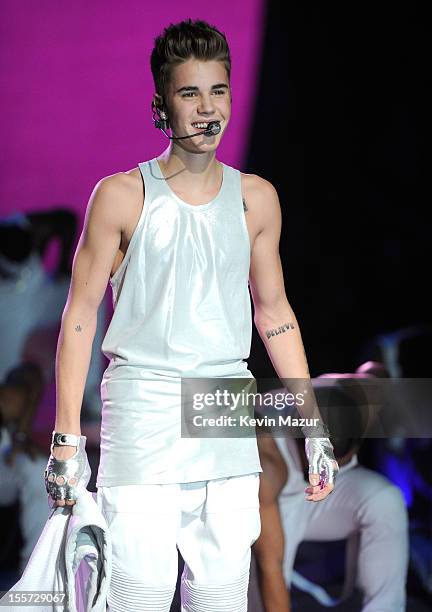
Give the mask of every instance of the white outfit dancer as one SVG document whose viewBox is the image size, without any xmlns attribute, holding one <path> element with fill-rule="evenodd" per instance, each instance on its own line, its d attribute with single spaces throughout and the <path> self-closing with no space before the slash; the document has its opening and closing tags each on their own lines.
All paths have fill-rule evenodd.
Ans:
<svg viewBox="0 0 432 612">
<path fill-rule="evenodd" d="M 112 612 L 131 610 L 168 611 L 177 580 L 177 544 L 186 562 L 182 582 L 182 610 L 193 612 L 227 610 L 234 612 L 246 611 L 251 546 L 259 535 L 258 473 L 262 471 L 255 438 L 181 438 L 180 377 L 212 377 L 253 378 L 244 360 L 249 356 L 252 330 L 251 304 L 248 288 L 250 244 L 243 208 L 240 171 L 223 164 L 223 185 L 214 200 L 203 205 L 191 205 L 176 196 L 164 178 L 156 159 L 139 164 L 145 190 L 144 206 L 124 258 L 112 279 L 114 314 L 101 348 L 110 361 L 100 386 L 103 404 L 101 434 L 101 459 L 97 477 L 98 501 L 113 534 L 113 576 L 108 604 Z"/>
<path fill-rule="evenodd" d="M 26 566 L 47 519 L 48 512 L 47 499 L 44 483 L 40 476 L 46 466 L 46 457 L 41 454 L 33 460 L 24 452 L 18 453 L 12 466 L 8 465 L 5 458 L 12 444 L 12 439 L 6 427 L 1 427 L 0 432 L 0 506 L 7 506 L 19 501 L 19 523 L 23 540 L 23 545 L 20 551 L 19 573 L 23 572 Z"/>
<path fill-rule="evenodd" d="M 11 261 L 0 253 L 0 267 L 10 276 L 2 278 L 0 274 L 0 302 L 1 306 L 0 333 L 4 350 L 0 351 L 0 379 L 4 378 L 9 370 L 21 363 L 28 339 L 34 332 L 58 327 L 67 298 L 70 285 L 70 277 L 56 279 L 46 272 L 41 256 L 34 250 L 24 261 L 18 262 Z M 106 324 L 105 297 L 97 313 L 97 325 L 84 392 L 84 401 L 87 407 L 86 417 L 92 419 L 100 419 L 100 404 L 99 387 L 105 361 L 100 349 Z M 50 359 L 43 359 L 44 379 L 49 382 L 54 379 L 54 367 L 50 365 L 48 369 L 44 362 L 54 363 L 55 347 L 48 344 Z M 32 226 L 24 214 L 14 214 L 9 217 L 11 223 L 24 228 Z M 38 345 L 32 352 L 30 361 L 45 351 L 45 347 Z"/>
<path fill-rule="evenodd" d="M 348 464 L 340 468 L 337 486 L 328 499 L 320 503 L 309 503 L 304 500 L 304 490 L 306 483 L 303 476 L 297 444 L 293 438 L 275 437 L 275 441 L 288 466 L 289 478 L 279 496 L 279 505 L 285 537 L 284 563 L 283 567 L 285 582 L 290 585 L 292 578 L 293 566 L 298 546 L 302 540 L 319 541 L 341 540 L 356 532 L 360 534 L 357 562 L 358 585 L 364 594 L 362 612 L 403 612 L 405 608 L 405 589 L 408 560 L 408 518 L 403 498 L 399 490 L 384 477 L 359 465 L 355 454 Z"/>
</svg>

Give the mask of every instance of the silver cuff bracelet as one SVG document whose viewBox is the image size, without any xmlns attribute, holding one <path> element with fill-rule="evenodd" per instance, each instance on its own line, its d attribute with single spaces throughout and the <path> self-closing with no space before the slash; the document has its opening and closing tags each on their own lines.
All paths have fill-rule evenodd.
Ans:
<svg viewBox="0 0 432 612">
<path fill-rule="evenodd" d="M 61 433 L 53 431 L 52 434 L 52 446 L 79 446 L 79 441 L 81 436 L 73 434 Z"/>
</svg>

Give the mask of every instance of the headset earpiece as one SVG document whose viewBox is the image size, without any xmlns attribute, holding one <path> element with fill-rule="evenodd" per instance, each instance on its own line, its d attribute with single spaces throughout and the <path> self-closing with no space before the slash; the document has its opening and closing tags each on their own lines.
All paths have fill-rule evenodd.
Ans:
<svg viewBox="0 0 432 612">
<path fill-rule="evenodd" d="M 168 123 L 168 119 L 167 115 L 163 109 L 163 106 L 158 106 L 153 99 L 151 105 L 153 116 L 153 120 L 156 128 L 166 131 L 169 127 Z"/>
</svg>

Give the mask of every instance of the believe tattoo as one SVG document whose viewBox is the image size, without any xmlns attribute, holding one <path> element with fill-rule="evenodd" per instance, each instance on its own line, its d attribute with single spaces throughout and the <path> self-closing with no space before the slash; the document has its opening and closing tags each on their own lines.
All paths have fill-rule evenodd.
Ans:
<svg viewBox="0 0 432 612">
<path fill-rule="evenodd" d="M 287 323 L 275 329 L 266 330 L 266 334 L 267 338 L 278 335 L 287 331 L 291 329 L 295 329 L 295 327 L 293 323 Z"/>
</svg>

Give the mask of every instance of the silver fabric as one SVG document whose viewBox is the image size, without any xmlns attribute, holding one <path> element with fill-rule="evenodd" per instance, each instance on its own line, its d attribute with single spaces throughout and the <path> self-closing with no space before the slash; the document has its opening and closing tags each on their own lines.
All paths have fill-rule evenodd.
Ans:
<svg viewBox="0 0 432 612">
<path fill-rule="evenodd" d="M 105 520 L 96 503 L 95 495 L 83 488 L 78 490 L 78 501 L 70 508 L 57 507 L 48 515 L 45 510 L 45 524 L 38 534 L 37 542 L 19 581 L 10 588 L 10 593 L 16 592 L 19 598 L 23 592 L 60 592 L 65 593 L 64 601 L 56 604 L 48 598 L 44 602 L 42 598 L 39 602 L 6 605 L 7 594 L 0 605 L 0 610 L 24 609 L 29 612 L 106 612 L 106 603 L 112 566 L 111 545 L 111 537 Z M 29 498 L 29 507 L 33 503 Z"/>
<path fill-rule="evenodd" d="M 309 465 L 309 474 L 318 474 L 320 477 L 320 482 L 324 484 L 334 484 L 339 468 L 338 464 L 334 456 L 332 444 L 328 438 L 319 438 L 307 437 L 305 440 L 305 450 Z"/>
<path fill-rule="evenodd" d="M 44 478 L 46 490 L 52 500 L 60 500 L 64 499 L 71 500 L 77 500 L 77 487 L 85 489 L 90 479 L 91 471 L 85 449 L 86 441 L 86 436 L 79 436 L 79 443 L 76 451 L 74 455 L 68 459 L 64 460 L 56 459 L 51 452 L 44 474 Z M 58 480 L 62 481 L 59 485 Z"/>
<path fill-rule="evenodd" d="M 102 350 L 110 362 L 103 376 L 100 390 L 103 403 L 101 430 L 101 456 L 96 486 L 113 486 L 129 484 L 161 484 L 207 480 L 262 471 L 255 437 L 243 438 L 181 438 L 180 377 L 238 377 L 253 378 L 245 360 L 249 356 L 252 330 L 251 302 L 248 287 L 250 259 L 250 244 L 243 208 L 240 171 L 223 164 L 223 181 L 219 194 L 210 202 L 196 206 L 185 202 L 172 191 L 162 174 L 156 159 L 139 164 L 145 188 L 144 206 L 121 265 L 111 279 L 114 313 L 102 345 Z"/>
</svg>

